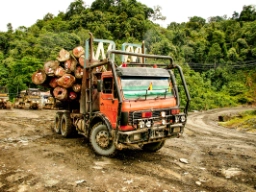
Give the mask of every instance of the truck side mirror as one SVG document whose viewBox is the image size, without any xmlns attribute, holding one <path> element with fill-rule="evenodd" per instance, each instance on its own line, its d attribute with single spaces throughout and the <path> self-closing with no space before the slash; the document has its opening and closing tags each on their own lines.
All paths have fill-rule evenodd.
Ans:
<svg viewBox="0 0 256 192">
<path fill-rule="evenodd" d="M 102 81 L 101 80 L 97 80 L 97 91 L 100 92 L 102 91 Z"/>
</svg>

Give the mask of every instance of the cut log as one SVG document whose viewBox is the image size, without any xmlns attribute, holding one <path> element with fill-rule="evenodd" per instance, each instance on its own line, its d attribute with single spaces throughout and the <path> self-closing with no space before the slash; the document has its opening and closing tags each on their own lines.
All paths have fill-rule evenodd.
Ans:
<svg viewBox="0 0 256 192">
<path fill-rule="evenodd" d="M 58 61 L 61 62 L 68 61 L 66 60 L 70 59 L 70 54 L 67 50 L 63 49 L 61 49 L 57 58 Z"/>
<path fill-rule="evenodd" d="M 58 78 L 54 77 L 50 80 L 49 86 L 50 84 L 50 87 L 54 88 L 58 86 L 57 82 Z"/>
<path fill-rule="evenodd" d="M 57 79 L 57 84 L 62 87 L 67 88 L 68 88 L 72 87 L 76 80 L 76 79 L 73 75 L 69 74 L 64 74 L 63 76 Z"/>
<path fill-rule="evenodd" d="M 57 68 L 54 73 L 56 75 L 54 76 L 60 77 L 64 75 L 65 73 L 66 75 L 66 72 L 64 68 L 60 66 L 58 67 Z"/>
<path fill-rule="evenodd" d="M 73 49 L 73 55 L 77 58 L 81 57 L 84 53 L 84 48 L 81 46 L 79 46 Z"/>
<path fill-rule="evenodd" d="M 71 57 L 71 58 L 65 61 L 64 64 L 64 68 L 66 72 L 66 73 L 70 73 L 75 71 L 77 63 L 77 60 L 75 58 Z"/>
<path fill-rule="evenodd" d="M 61 87 L 57 86 L 59 87 L 54 88 L 53 92 L 53 96 L 57 99 L 61 101 L 63 101 L 67 99 L 68 97 L 68 92 L 66 88 Z"/>
<path fill-rule="evenodd" d="M 75 76 L 77 79 L 81 79 L 83 76 L 83 68 L 82 67 L 78 65 L 76 68 L 75 73 L 74 71 Z"/>
<path fill-rule="evenodd" d="M 54 76 L 55 69 L 56 70 L 59 66 L 59 62 L 57 61 L 49 61 L 45 63 L 44 66 L 44 70 L 46 74 L 46 75 L 50 76 Z"/>
<path fill-rule="evenodd" d="M 71 91 L 70 93 L 69 91 L 69 99 L 74 100 L 77 98 L 77 93 Z"/>
<path fill-rule="evenodd" d="M 81 90 L 81 84 L 80 84 L 77 83 L 73 85 L 72 88 L 74 92 L 80 92 Z"/>
<path fill-rule="evenodd" d="M 43 84 L 46 80 L 47 78 L 46 73 L 42 70 L 38 70 L 32 74 L 32 82 L 37 85 L 39 85 Z"/>
<path fill-rule="evenodd" d="M 81 55 L 78 60 L 80 65 L 83 67 L 84 67 L 84 55 Z"/>
</svg>

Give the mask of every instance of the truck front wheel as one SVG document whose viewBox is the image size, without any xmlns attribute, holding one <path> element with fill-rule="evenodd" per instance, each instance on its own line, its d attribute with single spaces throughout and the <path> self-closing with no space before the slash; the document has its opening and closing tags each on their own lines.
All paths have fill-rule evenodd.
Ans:
<svg viewBox="0 0 256 192">
<path fill-rule="evenodd" d="M 63 113 L 61 120 L 61 127 L 60 125 L 61 134 L 62 136 L 67 138 L 72 136 L 72 130 L 73 126 L 69 113 Z"/>
<path fill-rule="evenodd" d="M 146 144 L 143 145 L 142 148 L 144 151 L 151 152 L 155 152 L 159 150 L 164 146 L 165 142 L 165 140 L 163 141 L 157 142 Z"/>
<path fill-rule="evenodd" d="M 114 156 L 116 152 L 116 148 L 112 139 L 110 139 L 111 136 L 108 129 L 107 129 L 106 125 L 102 124 L 96 124 L 92 129 L 90 135 L 90 142 L 92 147 L 95 152 L 96 153 L 103 156 Z"/>
</svg>

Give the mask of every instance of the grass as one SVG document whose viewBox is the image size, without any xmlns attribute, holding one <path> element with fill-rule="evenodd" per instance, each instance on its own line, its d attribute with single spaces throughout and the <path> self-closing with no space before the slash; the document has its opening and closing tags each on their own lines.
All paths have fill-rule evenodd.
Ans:
<svg viewBox="0 0 256 192">
<path fill-rule="evenodd" d="M 256 133 L 256 110 L 248 110 L 250 111 L 245 111 L 245 112 L 234 115 L 228 118 L 230 120 L 223 122 L 219 122 L 219 125 L 227 128 L 236 129 L 242 131 L 250 132 L 255 133 Z"/>
</svg>

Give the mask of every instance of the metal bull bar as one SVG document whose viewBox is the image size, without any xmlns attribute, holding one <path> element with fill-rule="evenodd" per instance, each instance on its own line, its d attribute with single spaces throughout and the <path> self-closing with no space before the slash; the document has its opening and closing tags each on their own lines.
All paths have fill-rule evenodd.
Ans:
<svg viewBox="0 0 256 192">
<path fill-rule="evenodd" d="M 162 66 L 166 66 L 166 69 L 178 69 L 182 82 L 185 92 L 187 98 L 187 102 L 184 111 L 187 114 L 190 101 L 191 100 L 189 92 L 186 83 L 182 70 L 182 69 L 179 65 L 175 64 L 173 64 L 173 60 L 171 56 L 156 55 L 137 53 L 135 53 L 117 50 L 109 50 L 107 53 L 107 60 L 102 61 L 89 66 L 87 65 L 84 66 L 84 70 L 88 69 L 93 68 L 107 64 L 111 66 L 111 68 L 113 75 L 116 88 L 117 92 L 118 102 L 119 100 L 118 111 L 118 116 L 116 124 L 116 134 L 118 137 L 118 128 L 120 121 L 121 114 L 122 102 L 120 91 L 118 88 L 116 69 L 116 64 L 115 66 L 113 56 L 111 60 L 111 54 L 126 55 L 141 57 L 143 58 L 142 60 L 144 61 L 144 58 L 148 58 L 161 59 L 168 60 L 171 62 L 167 64 L 157 64 Z M 142 65 L 151 65 L 153 64 L 145 63 L 133 63 L 131 64 Z"/>
<path fill-rule="evenodd" d="M 187 99 L 186 108 L 185 106 L 184 113 L 186 113 L 187 115 L 189 104 L 191 99 L 190 96 L 186 83 L 182 70 L 182 69 L 179 65 L 175 64 L 173 64 L 173 60 L 172 57 L 168 56 L 156 55 L 145 54 L 137 53 L 133 53 L 124 51 L 116 50 L 109 50 L 107 53 L 107 58 L 110 58 L 111 54 L 127 55 L 136 56 L 144 58 L 148 58 L 163 59 L 170 60 L 170 65 L 166 67 L 170 69 L 172 69 L 177 68 L 179 72 L 182 82 L 185 92 Z M 114 61 L 110 60 L 110 65 L 111 65 L 115 83 L 116 88 L 118 96 L 119 103 L 118 112 L 118 117 L 116 125 L 117 125 L 116 130 L 116 135 L 118 131 L 118 126 L 120 121 L 121 111 L 122 106 L 122 102 L 119 89 L 118 90 L 117 83 L 117 77 L 115 68 L 114 63 Z M 142 63 L 143 64 L 147 65 L 148 64 Z"/>
</svg>

